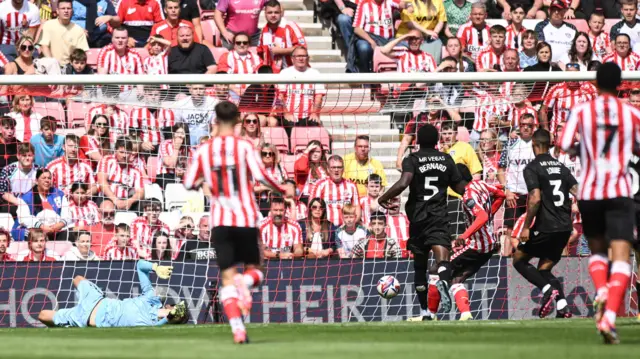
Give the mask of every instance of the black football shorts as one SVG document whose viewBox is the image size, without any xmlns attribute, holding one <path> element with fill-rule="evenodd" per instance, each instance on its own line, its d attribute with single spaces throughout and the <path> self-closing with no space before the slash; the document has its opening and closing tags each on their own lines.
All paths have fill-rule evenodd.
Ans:
<svg viewBox="0 0 640 359">
<path fill-rule="evenodd" d="M 634 230 L 636 226 L 635 202 L 630 198 L 613 198 L 615 199 L 593 200 L 582 200 L 578 202 L 579 208 L 582 218 L 583 230 L 587 239 L 595 237 L 600 237 L 604 236 L 607 241 L 619 239 L 628 241 L 635 244 L 634 235 Z"/>
<path fill-rule="evenodd" d="M 213 242 L 217 257 L 217 262 L 221 271 L 232 267 L 237 264 L 245 264 L 260 265 L 261 261 L 261 253 L 259 243 L 258 229 L 254 228 L 219 226 L 211 229 L 211 238 Z"/>
<path fill-rule="evenodd" d="M 532 230 L 530 233 L 530 237 L 527 242 L 519 244 L 518 249 L 532 257 L 543 259 L 548 259 L 557 262 L 561 259 L 562 253 L 567 244 L 571 234 L 571 231 L 547 233 L 536 232 Z"/>
<path fill-rule="evenodd" d="M 453 269 L 452 279 L 461 279 L 461 281 L 455 281 L 458 282 L 462 282 L 476 273 L 480 270 L 480 268 L 490 260 L 494 253 L 495 252 L 481 253 L 473 249 L 467 248 L 453 254 L 451 262 Z"/>
<path fill-rule="evenodd" d="M 451 252 L 451 238 L 449 234 L 449 228 L 448 217 L 446 214 L 441 218 L 436 218 L 432 217 L 431 220 L 428 220 L 416 223 L 410 223 L 409 230 L 410 237 L 407 243 L 407 248 L 415 254 L 428 254 L 432 246 L 441 246 L 446 248 Z"/>
</svg>

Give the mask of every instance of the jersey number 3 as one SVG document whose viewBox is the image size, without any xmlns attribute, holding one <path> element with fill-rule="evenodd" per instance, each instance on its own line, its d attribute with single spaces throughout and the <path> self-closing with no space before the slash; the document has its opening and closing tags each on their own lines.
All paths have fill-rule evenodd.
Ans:
<svg viewBox="0 0 640 359">
<path fill-rule="evenodd" d="M 549 182 L 553 187 L 554 206 L 558 207 L 563 205 L 565 200 L 565 196 L 564 194 L 560 189 L 562 182 L 561 180 L 554 180 Z"/>
<path fill-rule="evenodd" d="M 424 186 L 426 191 L 431 191 L 425 193 L 429 193 L 424 195 L 424 201 L 428 201 L 438 193 L 438 187 L 431 183 L 434 182 L 438 181 L 438 177 L 425 177 L 425 182 Z"/>
</svg>

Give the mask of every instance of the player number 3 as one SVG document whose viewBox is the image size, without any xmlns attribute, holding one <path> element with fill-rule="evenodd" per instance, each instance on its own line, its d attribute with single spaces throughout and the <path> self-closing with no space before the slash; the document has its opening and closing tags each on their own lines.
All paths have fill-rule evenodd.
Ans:
<svg viewBox="0 0 640 359">
<path fill-rule="evenodd" d="M 438 188 L 434 185 L 430 183 L 438 181 L 438 177 L 425 177 L 425 190 L 427 190 L 431 191 L 431 193 L 424 196 L 424 201 L 428 201 L 438 193 Z"/>
<path fill-rule="evenodd" d="M 561 180 L 552 180 L 554 181 L 550 181 L 550 183 L 553 187 L 554 205 L 557 207 L 562 206 L 564 203 L 565 198 L 564 194 L 560 189 L 562 182 Z M 556 197 L 558 198 L 556 201 Z"/>
</svg>

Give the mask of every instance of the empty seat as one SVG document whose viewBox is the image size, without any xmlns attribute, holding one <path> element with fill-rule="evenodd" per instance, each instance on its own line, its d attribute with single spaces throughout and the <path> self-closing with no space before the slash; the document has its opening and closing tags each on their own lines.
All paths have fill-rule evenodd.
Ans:
<svg viewBox="0 0 640 359">
<path fill-rule="evenodd" d="M 28 242 L 24 241 L 20 241 L 20 242 L 16 241 L 12 241 L 7 249 L 7 253 L 14 256 L 18 255 L 18 254 L 29 250 L 28 243 Z"/>
<path fill-rule="evenodd" d="M 115 215 L 114 222 L 116 225 L 122 223 L 126 223 L 124 224 L 130 225 L 137 216 L 135 212 L 127 212 L 118 211 Z"/>
<path fill-rule="evenodd" d="M 200 40 L 205 40 L 214 45 L 214 46 L 218 46 L 218 40 L 220 40 L 219 32 L 217 27 L 212 19 L 207 19 L 209 20 L 202 19 L 201 24 L 204 39 Z"/>
<path fill-rule="evenodd" d="M 379 72 L 396 71 L 397 67 L 397 61 L 393 58 L 383 54 L 379 47 L 374 50 L 373 67 L 373 72 Z"/>
<path fill-rule="evenodd" d="M 289 138 L 284 128 L 282 127 L 263 127 L 262 130 L 264 141 L 273 144 L 277 148 L 279 152 L 287 154 L 289 151 Z"/>
<path fill-rule="evenodd" d="M 65 128 L 68 126 L 64 109 L 61 103 L 56 101 L 54 102 L 40 102 L 34 103 L 34 111 L 44 116 L 51 116 L 57 119 L 57 123 L 59 128 Z"/>
<path fill-rule="evenodd" d="M 144 47 L 140 48 L 136 48 L 134 49 L 141 57 L 143 61 L 150 56 L 147 49 Z"/>
<path fill-rule="evenodd" d="M 291 134 L 291 148 L 294 153 L 302 152 L 306 147 L 308 143 L 312 140 L 319 140 L 325 150 L 330 148 L 330 139 L 329 134 L 325 128 L 321 127 L 293 127 Z"/>
<path fill-rule="evenodd" d="M 72 248 L 73 246 L 72 242 L 68 241 L 47 241 L 45 245 L 46 250 L 50 251 L 54 253 L 58 256 L 60 257 L 64 256 L 66 252 Z"/>
<path fill-rule="evenodd" d="M 164 199 L 163 192 L 159 185 L 154 183 L 150 184 L 145 185 L 145 199 L 150 199 L 154 198 L 159 200 L 162 203 L 164 203 Z"/>
<path fill-rule="evenodd" d="M 469 142 L 470 138 L 470 136 L 469 132 L 467 128 L 463 126 L 459 126 L 458 129 L 457 140 L 463 142 Z"/>
<path fill-rule="evenodd" d="M 90 49 L 86 52 L 87 58 L 87 65 L 91 67 L 96 68 L 97 66 L 98 56 L 101 49 L 97 48 L 93 48 L 95 49 Z"/>
<path fill-rule="evenodd" d="M 75 102 L 69 101 L 67 105 L 67 122 L 69 128 L 85 128 L 85 114 L 89 112 L 93 105 L 89 103 L 79 102 Z"/>
<path fill-rule="evenodd" d="M 182 216 L 179 212 L 161 212 L 158 219 L 168 225 L 171 231 L 171 235 L 177 229 L 179 222 L 179 221 Z"/>
<path fill-rule="evenodd" d="M 10 231 L 13 227 L 14 223 L 14 220 L 11 214 L 7 213 L 0 213 L 0 228 L 3 228 Z"/>
<path fill-rule="evenodd" d="M 210 50 L 217 64 L 219 62 L 221 58 L 224 54 L 228 53 L 228 50 L 224 48 L 218 47 L 209 47 Z"/>
<path fill-rule="evenodd" d="M 287 154 L 282 158 L 281 162 L 283 165 L 289 177 L 293 177 L 294 173 L 294 169 L 295 161 L 297 157 L 296 155 L 289 155 Z"/>
</svg>

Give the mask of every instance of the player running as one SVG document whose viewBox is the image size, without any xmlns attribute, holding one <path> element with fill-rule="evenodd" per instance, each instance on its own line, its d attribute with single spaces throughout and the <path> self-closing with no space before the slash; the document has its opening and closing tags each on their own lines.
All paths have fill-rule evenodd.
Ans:
<svg viewBox="0 0 640 359">
<path fill-rule="evenodd" d="M 285 194 L 290 199 L 295 193 L 293 186 L 282 187 L 268 175 L 256 151 L 251 143 L 234 135 L 235 127 L 239 120 L 239 112 L 237 106 L 227 101 L 223 101 L 215 106 L 217 125 L 217 133 L 215 137 L 200 146 L 193 159 L 184 181 L 186 189 L 199 188 L 204 182 L 210 188 L 211 197 L 210 235 L 217 254 L 218 264 L 222 273 L 222 287 L 220 291 L 220 299 L 232 330 L 235 343 L 249 343 L 242 317 L 250 312 L 252 298 L 249 288 L 258 286 L 263 279 L 263 273 L 260 268 L 261 254 L 258 238 L 259 209 L 254 196 L 252 180 L 263 183 L 274 191 Z M 238 262 L 245 266 L 243 275 L 237 273 L 235 266 Z"/>
<path fill-rule="evenodd" d="M 543 295 L 540 309 L 538 314 L 541 319 L 545 317 L 551 312 L 553 300 L 557 300 L 557 318 L 568 318 L 572 316 L 569 310 L 560 281 L 552 274 L 551 269 L 560 261 L 562 253 L 568 242 L 573 229 L 571 208 L 572 202 L 569 193 L 575 196 L 577 192 L 577 181 L 568 168 L 552 156 L 549 152 L 551 141 L 550 133 L 546 130 L 540 129 L 533 134 L 533 150 L 536 157 L 525 168 L 523 173 L 528 192 L 527 211 L 523 216 L 524 220 L 519 220 L 514 232 L 519 232 L 519 238 L 520 242 L 513 257 L 513 266 L 525 279 L 540 289 Z M 528 262 L 534 257 L 539 259 L 537 268 Z"/>
<path fill-rule="evenodd" d="M 433 125 L 427 124 L 420 128 L 417 135 L 420 150 L 410 154 L 402 161 L 402 177 L 385 193 L 378 200 L 381 206 L 387 209 L 396 209 L 399 205 L 395 199 L 408 187 L 410 188 L 406 211 L 410 223 L 409 227 L 410 237 L 406 245 L 414 255 L 413 261 L 414 269 L 414 282 L 421 309 L 421 320 L 431 320 L 435 316 L 428 310 L 427 297 L 427 277 L 429 252 L 433 250 L 439 279 L 436 284 L 441 297 L 442 310 L 446 312 L 450 311 L 452 302 L 449 292 L 449 283 L 451 279 L 452 267 L 450 262 L 451 240 L 449 234 L 449 220 L 446 199 L 447 188 L 450 187 L 460 195 L 464 194 L 465 183 L 462 178 L 453 160 L 449 155 L 435 149 L 439 136 L 438 131 Z"/>
<path fill-rule="evenodd" d="M 122 300 L 105 297 L 103 291 L 92 282 L 81 276 L 76 276 L 73 280 L 78 304 L 72 308 L 56 310 L 44 310 L 39 313 L 38 319 L 44 324 L 50 327 L 122 327 L 145 326 L 157 326 L 167 324 L 179 324 L 186 323 L 190 317 L 184 301 L 173 307 L 162 308 L 161 299 L 156 295 L 149 277 L 149 272 L 154 271 L 159 278 L 164 279 L 170 278 L 173 268 L 169 266 L 163 266 L 140 259 L 137 263 L 137 270 L 142 293 L 140 296 Z"/>
<path fill-rule="evenodd" d="M 494 236 L 493 217 L 502 205 L 506 197 L 502 189 L 488 184 L 481 180 L 474 180 L 468 167 L 463 164 L 456 165 L 464 181 L 468 181 L 462 200 L 463 209 L 466 215 L 468 225 L 466 231 L 456 238 L 455 245 L 461 247 L 452 256 L 451 262 L 453 269 L 451 290 L 460 313 L 460 321 L 473 319 L 470 309 L 468 293 L 464 283 L 467 279 L 476 274 L 481 267 L 490 260 L 499 247 L 499 243 Z"/>
<path fill-rule="evenodd" d="M 631 246 L 634 242 L 635 212 L 632 174 L 629 166 L 634 150 L 638 148 L 640 137 L 640 111 L 632 106 L 617 98 L 617 88 L 621 83 L 621 69 L 614 63 L 605 63 L 597 69 L 596 80 L 600 96 L 595 99 L 573 108 L 563 133 L 561 144 L 564 151 L 574 150 L 579 146 L 583 170 L 580 176 L 580 184 L 578 194 L 578 203 L 583 222 L 583 229 L 593 256 L 589 260 L 589 272 L 597 292 L 594 304 L 596 311 L 595 319 L 599 331 L 607 344 L 618 344 L 619 340 L 615 326 L 616 314 L 623 302 L 632 271 L 629 262 Z M 577 145 L 574 139 L 579 132 L 581 140 Z M 609 248 L 613 263 L 609 266 Z"/>
</svg>

